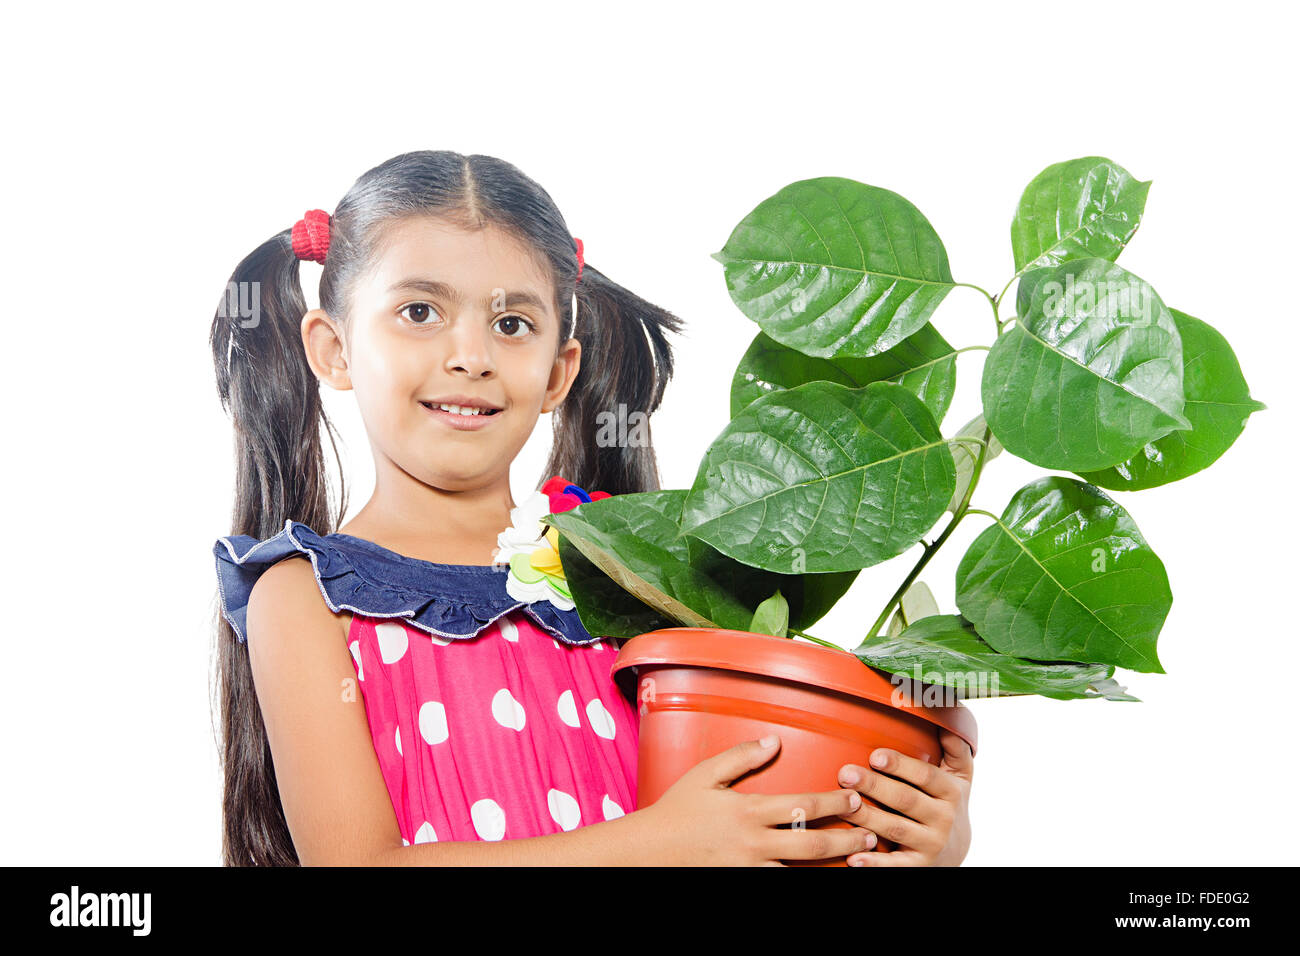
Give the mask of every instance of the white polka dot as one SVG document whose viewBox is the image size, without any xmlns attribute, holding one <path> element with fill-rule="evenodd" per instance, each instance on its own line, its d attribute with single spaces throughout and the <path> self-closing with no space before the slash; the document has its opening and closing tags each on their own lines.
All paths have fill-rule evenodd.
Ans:
<svg viewBox="0 0 1300 956">
<path fill-rule="evenodd" d="M 612 740 L 615 736 L 615 724 L 612 716 L 604 706 L 600 699 L 596 698 L 590 701 L 586 708 L 587 718 L 594 732 L 600 737 Z"/>
<path fill-rule="evenodd" d="M 402 753 L 402 746 L 401 741 L 400 726 L 395 728 L 395 743 L 397 751 L 400 756 Z"/>
<path fill-rule="evenodd" d="M 406 652 L 408 647 L 408 633 L 405 627 L 398 623 L 389 622 L 376 625 L 375 629 L 377 635 L 382 662 L 390 665 L 400 660 Z"/>
<path fill-rule="evenodd" d="M 402 843 L 404 847 L 409 847 L 410 845 L 409 841 L 408 841 L 404 838 L 403 837 L 402 842 Z"/>
<path fill-rule="evenodd" d="M 452 639 L 440 637 L 439 635 L 431 634 L 430 637 L 432 643 L 437 646 L 448 646 L 452 641 Z"/>
<path fill-rule="evenodd" d="M 522 705 L 517 702 L 506 688 L 502 688 L 494 696 L 491 703 L 491 709 L 494 719 L 502 726 L 516 730 L 522 730 L 525 725 L 525 713 Z"/>
<path fill-rule="evenodd" d="M 357 667 L 358 679 L 364 680 L 360 650 L 360 641 L 352 641 L 349 646 L 351 652 Z"/>
<path fill-rule="evenodd" d="M 581 811 L 577 800 L 568 793 L 555 789 L 549 789 L 548 794 L 548 807 L 551 817 L 564 831 L 571 831 L 581 824 Z"/>
<path fill-rule="evenodd" d="M 498 619 L 498 624 L 501 635 L 507 640 L 513 642 L 518 642 L 519 638 L 519 634 L 516 624 L 512 621 L 505 617 Z"/>
<path fill-rule="evenodd" d="M 486 798 L 476 801 L 470 808 L 471 818 L 474 828 L 480 839 L 487 841 L 497 841 L 503 838 L 506 824 L 503 810 L 494 800 Z"/>
<path fill-rule="evenodd" d="M 606 794 L 602 801 L 602 810 L 605 820 L 612 820 L 625 815 L 624 810 Z"/>
<path fill-rule="evenodd" d="M 449 733 L 444 704 L 434 701 L 428 701 L 422 705 L 419 712 L 418 721 L 421 735 L 426 742 L 433 745 L 443 742 L 448 739 Z"/>
<path fill-rule="evenodd" d="M 580 726 L 578 714 L 572 690 L 565 690 L 557 701 L 557 711 L 562 722 L 568 726 L 576 728 Z"/>
<path fill-rule="evenodd" d="M 563 647 L 556 638 L 552 638 L 552 641 L 555 647 L 559 649 L 563 649 Z"/>
<path fill-rule="evenodd" d="M 415 835 L 414 843 L 417 844 L 436 842 L 437 838 L 433 826 L 426 820 L 417 831 Z"/>
</svg>

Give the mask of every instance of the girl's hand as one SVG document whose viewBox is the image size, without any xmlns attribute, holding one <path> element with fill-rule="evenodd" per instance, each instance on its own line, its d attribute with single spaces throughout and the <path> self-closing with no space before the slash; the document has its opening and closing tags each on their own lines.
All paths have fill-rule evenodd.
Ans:
<svg viewBox="0 0 1300 956">
<path fill-rule="evenodd" d="M 789 795 L 746 794 L 730 790 L 731 781 L 769 762 L 781 750 L 778 737 L 772 747 L 764 748 L 759 741 L 745 741 L 697 764 L 681 776 L 655 803 L 634 813 L 645 823 L 645 839 L 639 843 L 647 848 L 650 865 L 750 865 L 783 866 L 780 860 L 819 860 L 843 856 L 875 847 L 875 835 L 861 828 L 778 828 L 796 821 L 848 815 L 863 804 L 858 793 L 850 789 Z"/>
<path fill-rule="evenodd" d="M 856 853 L 847 859 L 850 866 L 957 866 L 964 858 L 971 842 L 968 804 L 973 772 L 973 758 L 969 745 L 956 735 L 944 731 L 940 739 L 945 755 L 938 766 L 881 747 L 873 751 L 869 761 L 876 770 L 849 764 L 840 769 L 839 781 L 877 802 L 900 812 L 894 813 L 865 803 L 857 810 L 839 816 L 899 845 L 897 850 Z"/>
</svg>

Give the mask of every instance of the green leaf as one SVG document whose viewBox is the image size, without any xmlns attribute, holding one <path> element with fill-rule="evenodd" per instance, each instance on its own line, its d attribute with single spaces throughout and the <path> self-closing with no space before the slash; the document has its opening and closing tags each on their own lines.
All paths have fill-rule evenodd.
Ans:
<svg viewBox="0 0 1300 956">
<path fill-rule="evenodd" d="M 858 390 L 820 381 L 768 394 L 749 405 L 730 421 L 706 453 L 682 512 L 682 529 L 743 564 L 787 573 L 840 571 L 865 568 L 894 556 L 910 547 L 938 520 L 952 493 L 955 477 L 952 455 L 929 410 L 903 386 L 877 381 Z"/>
<path fill-rule="evenodd" d="M 1177 429 L 1192 427 L 1183 414 L 1184 401 L 1181 344 L 1177 328 L 1167 308 L 1147 283 L 1116 265 L 1097 258 L 1071 261 L 1027 274 L 1018 285 L 1018 323 L 997 339 L 986 360 L 982 383 L 983 412 L 993 432 L 1008 451 L 1044 468 L 1090 472 L 1123 463 L 1147 444 Z"/>
<path fill-rule="evenodd" d="M 788 637 L 789 609 L 787 601 L 778 589 L 772 596 L 761 603 L 756 610 L 748 630 L 754 633 L 765 634 L 781 637 Z"/>
<path fill-rule="evenodd" d="M 1123 168 L 1103 157 L 1086 157 L 1051 165 L 1030 182 L 1022 194 L 1011 228 L 1011 238 L 1017 274 L 1069 260 L 1095 257 L 1114 261 L 1139 227 L 1151 181 L 1137 181 Z"/>
<path fill-rule="evenodd" d="M 684 544 L 674 545 L 679 530 L 671 516 L 676 492 L 649 492 L 635 495 L 621 495 L 580 505 L 572 510 L 542 517 L 544 522 L 555 526 L 587 559 L 629 593 L 661 615 L 684 625 L 745 630 L 754 611 L 688 562 Z M 575 577 L 570 583 L 575 595 L 585 582 Z M 636 636 L 605 631 L 613 637 Z"/>
<path fill-rule="evenodd" d="M 625 638 L 663 627 L 686 625 L 748 630 L 758 605 L 779 588 L 788 598 L 791 623 L 802 630 L 816 621 L 847 591 L 857 573 L 798 575 L 772 574 L 738 563 L 699 541 L 680 535 L 679 520 L 687 492 L 683 489 L 618 495 L 581 505 L 569 511 L 545 516 L 543 521 L 560 529 L 560 559 L 582 623 L 590 633 Z"/>
<path fill-rule="evenodd" d="M 583 626 L 590 634 L 624 639 L 664 628 L 682 626 L 684 622 L 639 600 L 589 560 L 567 536 L 561 534 L 558 551 L 574 603 Z"/>
<path fill-rule="evenodd" d="M 931 590 L 924 582 L 916 580 L 903 595 L 897 608 L 886 629 L 887 636 L 894 637 L 901 633 L 911 622 L 939 614 L 940 610 Z"/>
<path fill-rule="evenodd" d="M 946 510 L 955 513 L 961 503 L 973 477 L 976 457 L 980 448 L 972 442 L 953 442 L 952 449 L 956 470 L 956 482 L 953 496 Z M 987 425 L 982 413 L 974 418 L 955 434 L 954 438 L 971 438 L 982 439 Z M 984 466 L 1003 451 L 1003 447 L 996 437 L 990 434 L 984 460 Z"/>
<path fill-rule="evenodd" d="M 721 553 L 701 539 L 684 535 L 674 540 L 674 548 L 680 548 L 685 541 L 685 552 L 692 567 L 708 576 L 729 592 L 739 597 L 746 606 L 756 605 L 775 589 L 780 589 L 790 605 L 790 625 L 803 631 L 820 620 L 848 590 L 859 573 L 859 569 L 829 573 L 774 573 L 743 564 Z M 679 521 L 687 490 L 676 491 L 676 516 Z"/>
<path fill-rule="evenodd" d="M 813 357 L 781 344 L 762 332 L 758 334 L 741 360 L 734 375 L 731 394 L 731 413 L 733 417 L 755 400 L 772 391 L 791 388 L 814 381 L 830 381 L 850 387 L 861 387 L 876 381 L 889 381 L 902 385 L 923 401 L 940 423 L 953 397 L 956 377 L 956 352 L 929 323 L 907 339 L 880 355 L 864 358 L 847 357 L 828 359 Z"/>
<path fill-rule="evenodd" d="M 1165 569 L 1126 511 L 1097 488 L 1072 478 L 1050 475 L 1025 485 L 1012 499 L 1000 519 L 976 538 L 957 567 L 956 605 L 988 644 L 1005 655 L 1039 660 L 1110 664 L 1144 672 L 1164 672 L 1156 654 L 1156 638 L 1173 603 Z"/>
<path fill-rule="evenodd" d="M 1137 701 L 1112 679 L 1114 668 L 1108 665 L 1033 661 L 1000 654 L 981 639 L 970 622 L 958 615 L 939 615 L 917 620 L 899 635 L 876 640 L 855 649 L 854 653 L 868 665 L 926 684 L 951 687 L 961 699 L 1028 694 L 1037 694 L 1056 699 L 1097 698 L 1127 701 Z"/>
<path fill-rule="evenodd" d="M 806 354 L 821 357 L 874 355 L 888 350 L 922 328 L 954 284 L 945 249 L 933 227 L 914 205 L 895 192 L 839 177 L 824 177 L 794 182 L 760 204 L 733 231 L 723 249 L 711 255 L 723 265 L 729 293 L 738 307 L 773 339 Z"/>
<path fill-rule="evenodd" d="M 793 591 L 801 597 L 797 612 L 792 613 L 792 626 L 804 631 L 818 621 L 837 604 L 858 576 L 860 569 L 852 569 L 847 571 L 827 573 L 802 573 L 780 576 L 786 583 L 782 586 L 789 590 L 795 586 L 787 579 L 792 578 L 797 579 L 798 587 Z M 721 553 L 714 551 L 721 559 Z"/>
<path fill-rule="evenodd" d="M 1128 491 L 1151 488 L 1187 477 L 1207 467 L 1221 457 L 1242 433 L 1249 415 L 1266 407 L 1252 398 L 1236 357 L 1225 338 L 1207 323 L 1177 310 L 1170 309 L 1182 342 L 1184 371 L 1185 415 L 1192 425 L 1191 431 L 1176 431 L 1145 446 L 1132 458 L 1110 469 L 1080 473 L 1085 480 L 1105 488 Z"/>
</svg>

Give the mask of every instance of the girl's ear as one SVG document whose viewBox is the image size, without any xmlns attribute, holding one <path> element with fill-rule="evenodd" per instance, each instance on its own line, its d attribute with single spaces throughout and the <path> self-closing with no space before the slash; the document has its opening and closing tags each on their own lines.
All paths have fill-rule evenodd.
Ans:
<svg viewBox="0 0 1300 956">
<path fill-rule="evenodd" d="M 343 336 L 339 327 L 322 309 L 312 309 L 304 315 L 301 325 L 301 333 L 308 363 L 319 380 L 338 390 L 348 390 L 352 389 Z"/>
<path fill-rule="evenodd" d="M 580 368 L 581 345 L 576 338 L 569 338 L 561 348 L 554 365 L 548 382 L 548 386 L 541 413 L 551 412 L 563 402 L 576 378 Z"/>
</svg>

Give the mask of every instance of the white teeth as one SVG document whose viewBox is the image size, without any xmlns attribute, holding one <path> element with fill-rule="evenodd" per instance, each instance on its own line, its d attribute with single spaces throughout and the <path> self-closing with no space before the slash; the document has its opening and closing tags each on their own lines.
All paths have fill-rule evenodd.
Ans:
<svg viewBox="0 0 1300 956">
<path fill-rule="evenodd" d="M 447 404 L 439 404 L 434 407 L 457 414 L 468 416 L 482 414 L 486 411 L 480 408 Z"/>
</svg>

